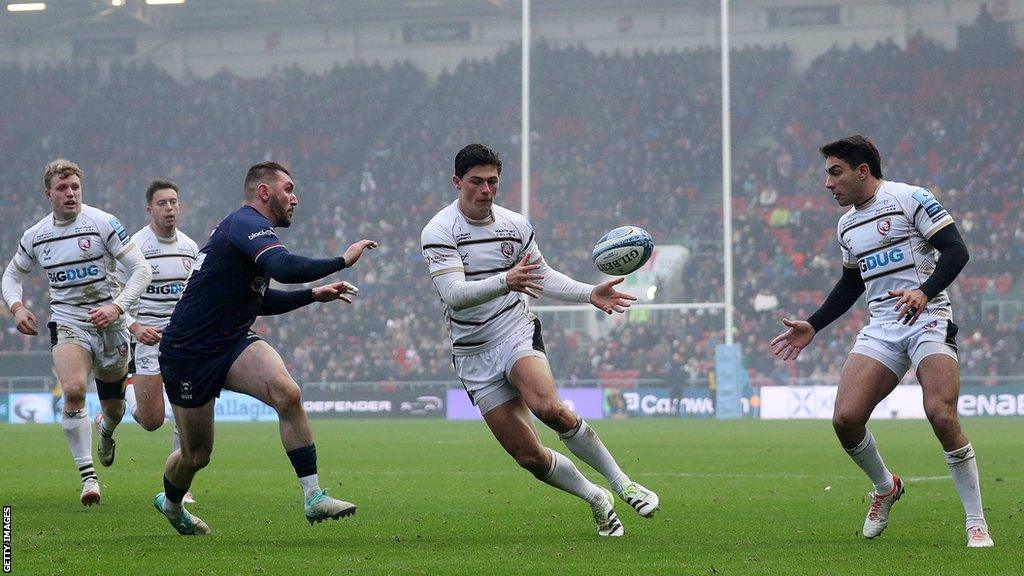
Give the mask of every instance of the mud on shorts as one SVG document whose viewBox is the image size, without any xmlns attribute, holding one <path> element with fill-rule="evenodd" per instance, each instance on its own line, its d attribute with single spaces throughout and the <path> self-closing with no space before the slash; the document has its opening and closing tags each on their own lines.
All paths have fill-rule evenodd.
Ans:
<svg viewBox="0 0 1024 576">
<path fill-rule="evenodd" d="M 51 344 L 51 348 L 61 344 L 74 344 L 88 351 L 92 355 L 94 372 L 105 375 L 114 374 L 125 374 L 130 360 L 130 334 L 123 322 L 116 322 L 104 329 L 100 330 L 50 321 L 48 325 Z"/>
<path fill-rule="evenodd" d="M 896 321 L 866 325 L 857 336 L 856 342 L 850 352 L 865 355 L 882 363 L 900 378 L 912 367 L 916 368 L 925 357 L 935 354 L 943 354 L 957 360 L 957 347 L 955 342 L 958 326 L 953 322 L 944 318 L 922 315 L 913 325 L 906 325 Z"/>
<path fill-rule="evenodd" d="M 535 318 L 532 323 L 518 329 L 498 345 L 473 355 L 461 356 L 453 356 L 453 365 L 468 394 L 471 401 L 480 410 L 481 416 L 494 408 L 519 396 L 519 392 L 510 382 L 510 373 L 516 361 L 525 357 L 538 357 L 546 360 L 540 322 Z"/>
<path fill-rule="evenodd" d="M 203 406 L 212 399 L 219 396 L 229 371 L 234 362 L 248 346 L 261 339 L 258 335 L 250 331 L 227 351 L 218 355 L 180 358 L 170 358 L 162 352 L 159 357 L 160 369 L 168 399 L 171 404 L 186 408 L 195 408 Z"/>
</svg>

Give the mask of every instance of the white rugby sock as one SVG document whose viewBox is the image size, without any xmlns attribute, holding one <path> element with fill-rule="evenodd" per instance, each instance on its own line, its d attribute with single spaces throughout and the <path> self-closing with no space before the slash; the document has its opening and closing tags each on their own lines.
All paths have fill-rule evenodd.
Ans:
<svg viewBox="0 0 1024 576">
<path fill-rule="evenodd" d="M 872 433 L 866 429 L 864 438 L 853 450 L 846 450 L 854 462 L 864 471 L 875 486 L 875 492 L 882 495 L 887 494 L 893 489 L 893 475 L 886 467 L 881 457 Z"/>
<path fill-rule="evenodd" d="M 617 493 L 621 492 L 624 486 L 629 483 L 629 478 L 620 468 L 596 433 L 581 417 L 577 427 L 559 436 L 572 453 L 603 475 L 609 482 L 613 490 Z"/>
<path fill-rule="evenodd" d="M 321 488 L 318 481 L 318 474 L 314 474 L 298 478 L 305 498 L 307 500 Z"/>
<path fill-rule="evenodd" d="M 172 436 L 171 442 L 172 452 L 179 451 L 181 447 L 180 433 L 177 424 L 175 423 Z"/>
<path fill-rule="evenodd" d="M 556 451 L 548 449 L 552 458 L 551 468 L 545 476 L 538 479 L 550 485 L 577 496 L 591 504 L 599 501 L 604 495 L 602 490 L 583 476 L 571 460 Z"/>
<path fill-rule="evenodd" d="M 987 523 L 984 516 L 980 487 L 979 476 L 976 460 L 972 445 L 969 443 L 963 447 L 944 454 L 952 476 L 956 490 L 962 502 L 966 515 L 966 527 L 981 526 L 987 530 Z"/>
<path fill-rule="evenodd" d="M 138 420 L 137 415 L 137 400 L 134 385 L 132 384 L 127 384 L 125 391 L 125 400 L 128 411 L 137 422 Z"/>
<path fill-rule="evenodd" d="M 86 409 L 84 408 L 71 414 L 62 411 L 61 425 L 70 450 L 83 482 L 89 478 L 96 478 L 92 457 L 91 427 L 87 417 Z"/>
</svg>

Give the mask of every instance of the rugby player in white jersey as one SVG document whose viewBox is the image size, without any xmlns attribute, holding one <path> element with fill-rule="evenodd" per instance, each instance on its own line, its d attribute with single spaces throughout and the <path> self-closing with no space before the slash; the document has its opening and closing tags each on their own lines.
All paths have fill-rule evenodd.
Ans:
<svg viewBox="0 0 1024 576">
<path fill-rule="evenodd" d="M 181 209 L 178 186 L 169 180 L 153 180 L 145 193 L 149 223 L 132 236 L 151 268 L 153 277 L 150 284 L 140 297 L 136 308 L 129 312 L 129 331 L 136 342 L 133 357 L 134 370 L 125 392 L 127 407 L 135 420 L 147 431 L 154 431 L 163 424 L 165 416 L 164 391 L 158 356 L 160 335 L 184 289 L 185 283 L 199 251 L 197 244 L 177 227 Z M 172 437 L 172 452 L 180 449 L 180 436 L 176 425 Z M 117 273 L 122 281 L 126 279 L 127 270 L 119 264 Z M 189 503 L 195 502 L 190 494 L 186 494 L 182 502 Z"/>
<path fill-rule="evenodd" d="M 593 430 L 559 398 L 545 353 L 539 321 L 529 312 L 527 297 L 536 298 L 542 293 L 558 300 L 590 304 L 607 313 L 623 312 L 636 297 L 615 290 L 622 277 L 595 285 L 580 283 L 549 267 L 538 249 L 532 226 L 523 215 L 494 204 L 502 165 L 498 154 L 483 144 L 469 144 L 456 155 L 453 182 L 459 198 L 436 214 L 422 231 L 421 245 L 435 288 L 440 296 L 452 343 L 453 365 L 473 404 L 478 407 L 493 435 L 517 463 L 543 482 L 577 496 L 590 505 L 600 536 L 622 536 L 623 528 L 614 511 L 614 495 L 585 478 L 571 460 L 541 444 L 531 418 L 531 413 L 556 432 L 571 452 L 603 475 L 614 490 L 642 516 L 651 517 L 659 508 L 658 495 L 628 478 Z"/>
<path fill-rule="evenodd" d="M 114 458 L 113 432 L 124 413 L 123 385 L 129 361 L 129 335 L 124 314 L 133 305 L 150 281 L 152 273 L 141 252 L 115 216 L 82 203 L 82 171 L 75 163 L 59 158 L 47 164 L 44 175 L 44 194 L 53 211 L 27 230 L 21 238 L 17 251 L 5 270 L 2 281 L 3 296 L 14 317 L 17 329 L 25 335 L 38 335 L 37 318 L 23 303 L 23 284 L 37 263 L 45 270 L 49 284 L 51 318 L 48 324 L 55 372 L 63 388 L 63 406 L 61 424 L 82 482 L 81 503 L 88 506 L 100 501 L 100 486 L 92 463 L 92 436 L 85 403 L 86 386 L 89 374 L 93 370 L 104 419 L 98 453 L 102 464 L 110 466 Z M 123 288 L 115 278 L 115 261 L 124 266 L 128 272 Z"/>
<path fill-rule="evenodd" d="M 874 144 L 859 134 L 821 146 L 827 174 L 825 185 L 841 207 L 852 207 L 839 220 L 837 232 L 843 259 L 843 275 L 819 309 L 806 320 L 782 319 L 787 329 L 770 342 L 774 355 L 793 361 L 819 331 L 846 312 L 864 292 L 870 311 L 870 323 L 860 331 L 841 373 L 832 422 L 841 445 L 875 485 L 862 535 L 873 539 L 886 528 L 891 507 L 904 493 L 903 481 L 889 471 L 866 424 L 875 406 L 895 388 L 909 368 L 913 368 L 922 388 L 925 412 L 939 441 L 966 514 L 967 546 L 988 547 L 993 545 L 983 511 L 975 452 L 960 428 L 956 409 L 959 389 L 959 374 L 951 306 L 945 290 L 969 260 L 968 251 L 949 212 L 926 189 L 883 179 L 879 154 Z"/>
</svg>

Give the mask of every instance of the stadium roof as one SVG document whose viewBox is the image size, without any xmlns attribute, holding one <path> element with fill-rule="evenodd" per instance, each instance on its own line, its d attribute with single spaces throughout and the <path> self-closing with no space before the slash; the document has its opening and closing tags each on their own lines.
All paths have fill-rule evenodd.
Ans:
<svg viewBox="0 0 1024 576">
<path fill-rule="evenodd" d="M 49 0 L 45 11 L 16 13 L 0 10 L 0 32 L 46 33 L 59 32 L 80 36 L 143 32 L 148 30 L 179 31 L 224 28 L 241 28 L 255 25 L 321 23 L 346 23 L 369 21 L 500 16 L 519 16 L 520 0 L 186 0 L 183 5 L 149 6 L 142 0 L 122 0 L 122 6 L 113 6 L 111 0 Z M 689 6 L 698 9 L 717 9 L 717 4 L 698 0 L 645 0 L 639 4 L 623 0 L 545 0 L 532 2 L 533 13 L 600 9 L 632 11 L 639 7 L 648 8 Z M 28 0 L 1 0 L 4 5 Z"/>
</svg>

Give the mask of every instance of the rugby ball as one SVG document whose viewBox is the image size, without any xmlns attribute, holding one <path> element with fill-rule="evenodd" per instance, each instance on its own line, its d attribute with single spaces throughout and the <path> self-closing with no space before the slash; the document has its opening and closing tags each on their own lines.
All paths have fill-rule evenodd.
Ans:
<svg viewBox="0 0 1024 576">
<path fill-rule="evenodd" d="M 635 226 L 623 226 L 611 230 L 601 238 L 593 250 L 592 259 L 599 271 L 605 274 L 616 276 L 622 276 L 630 274 L 645 264 L 653 254 L 654 246 L 653 240 L 649 233 L 643 229 Z"/>
</svg>

